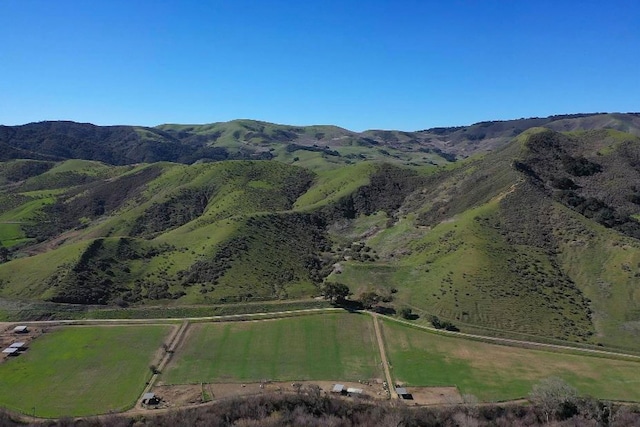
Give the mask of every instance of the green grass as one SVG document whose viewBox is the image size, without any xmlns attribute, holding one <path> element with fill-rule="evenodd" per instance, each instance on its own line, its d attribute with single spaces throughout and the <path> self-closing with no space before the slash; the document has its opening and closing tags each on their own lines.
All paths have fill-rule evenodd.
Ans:
<svg viewBox="0 0 640 427">
<path fill-rule="evenodd" d="M 560 377 L 575 387 L 582 394 L 604 399 L 631 401 L 640 401 L 640 362 L 604 358 L 585 355 L 510 347 L 445 336 L 420 330 L 389 321 L 384 321 L 383 328 L 388 358 L 392 366 L 392 374 L 397 380 L 413 386 L 457 386 L 462 394 L 472 394 L 484 401 L 501 401 L 526 397 L 535 383 L 542 379 L 552 376 Z"/>
<path fill-rule="evenodd" d="M 561 242 L 559 259 L 571 278 L 581 285 L 581 289 L 592 301 L 592 308 L 594 312 L 594 319 L 599 341 L 605 345 L 627 349 L 637 347 L 637 339 L 640 332 L 640 291 L 638 287 L 638 278 L 640 274 L 640 246 L 637 241 L 620 235 L 614 231 L 590 222 L 576 213 L 557 205 L 558 216 L 563 215 L 566 226 L 556 231 L 557 237 Z"/>
<path fill-rule="evenodd" d="M 45 334 L 33 341 L 25 353 L 0 364 L 0 376 L 2 383 L 0 390 L 0 406 L 41 417 L 82 416 L 105 413 L 111 410 L 123 410 L 134 405 L 151 373 L 148 367 L 153 361 L 154 355 L 171 326 L 109 326 L 105 327 L 68 327 Z"/>
<path fill-rule="evenodd" d="M 14 223 L 0 223 L 0 246 L 9 247 L 13 246 L 20 243 L 30 240 L 30 239 L 25 238 L 24 233 L 21 228 L 20 224 Z"/>
<path fill-rule="evenodd" d="M 499 221 L 500 201 L 498 199 L 447 220 L 430 229 L 418 226 L 413 216 L 408 215 L 391 227 L 379 231 L 365 242 L 381 257 L 379 262 L 342 261 L 342 274 L 333 274 L 329 280 L 346 283 L 355 295 L 365 289 L 398 289 L 393 299 L 397 306 L 407 305 L 417 311 L 424 323 L 429 314 L 434 314 L 458 324 L 467 323 L 486 327 L 567 339 L 583 331 L 570 329 L 556 319 L 558 310 L 545 301 L 553 287 L 535 287 L 538 276 L 549 275 L 549 262 L 541 251 L 533 247 L 520 247 L 509 244 L 499 231 L 492 227 L 493 221 Z M 574 296 L 568 292 L 551 296 L 560 307 L 572 307 L 570 301 Z M 533 265 L 537 269 L 524 277 L 519 274 Z M 566 317 L 575 316 L 567 308 Z M 536 293 L 530 292 L 530 288 L 537 289 Z"/>
<path fill-rule="evenodd" d="M 19 298 L 47 299 L 51 294 L 52 289 L 48 286 L 50 278 L 56 274 L 59 266 L 76 262 L 87 246 L 88 242 L 81 242 L 76 244 L 64 246 L 57 250 L 44 253 L 31 257 L 18 258 L 0 265 L 0 280 L 4 281 L 0 292 L 0 296 Z"/>
<path fill-rule="evenodd" d="M 370 176 L 375 170 L 375 163 L 362 162 L 355 165 L 351 165 L 337 170 L 323 171 L 318 173 L 318 177 L 316 182 L 306 193 L 299 197 L 293 207 L 297 209 L 312 209 L 324 206 L 350 194 L 362 186 L 369 184 L 370 180 Z"/>
<path fill-rule="evenodd" d="M 162 377 L 163 381 L 170 384 L 217 382 L 259 381 L 263 379 L 280 380 L 328 380 L 345 381 L 380 377 L 379 358 L 372 321 L 368 315 L 348 314 L 328 314 L 264 321 L 193 325 L 191 334 Z"/>
<path fill-rule="evenodd" d="M 19 206 L 11 211 L 6 212 L 0 216 L 0 221 L 7 222 L 13 222 L 11 221 L 19 222 L 28 221 L 32 218 L 34 214 L 45 206 L 54 202 L 53 197 L 43 197 L 43 198 L 32 200 Z"/>
</svg>

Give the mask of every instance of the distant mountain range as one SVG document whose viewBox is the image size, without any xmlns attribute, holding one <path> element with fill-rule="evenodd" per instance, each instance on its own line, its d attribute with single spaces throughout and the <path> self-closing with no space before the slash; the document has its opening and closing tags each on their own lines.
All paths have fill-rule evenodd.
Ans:
<svg viewBox="0 0 640 427">
<path fill-rule="evenodd" d="M 489 121 L 461 127 L 433 128 L 416 132 L 377 130 L 371 130 L 359 133 L 333 126 L 288 126 L 250 120 L 241 120 L 203 125 L 163 125 L 151 128 L 138 126 L 97 126 L 90 124 L 61 121 L 32 123 L 20 126 L 0 126 L 0 161 L 22 158 L 57 161 L 71 159 L 95 160 L 114 165 L 168 161 L 182 163 L 192 163 L 199 160 L 271 159 L 284 149 L 290 152 L 301 148 L 323 150 L 328 154 L 360 160 L 359 154 L 408 164 L 421 161 L 415 156 L 424 153 L 433 153 L 449 161 L 498 148 L 529 128 L 542 126 L 560 132 L 599 129 L 613 129 L 640 136 L 640 113 L 618 114 L 602 114 L 562 115 L 504 121 Z M 360 153 L 358 148 L 369 148 L 366 153 Z M 338 148 L 344 148 L 343 154 Z"/>
<path fill-rule="evenodd" d="M 103 127 L 69 122 L 47 122 L 0 128 L 0 275 L 0 317 L 11 318 L 2 302 L 21 301 L 128 306 L 158 304 L 184 305 L 303 298 L 321 295 L 325 283 L 338 282 L 348 285 L 354 299 L 374 291 L 380 304 L 390 309 L 410 308 L 424 320 L 432 314 L 465 330 L 484 333 L 523 334 L 640 351 L 640 114 L 580 114 L 482 123 L 466 127 L 430 129 L 416 132 L 386 131 L 353 132 L 333 126 L 295 127 L 245 120 L 207 125 L 164 125 L 153 128 L 126 126 Z"/>
</svg>

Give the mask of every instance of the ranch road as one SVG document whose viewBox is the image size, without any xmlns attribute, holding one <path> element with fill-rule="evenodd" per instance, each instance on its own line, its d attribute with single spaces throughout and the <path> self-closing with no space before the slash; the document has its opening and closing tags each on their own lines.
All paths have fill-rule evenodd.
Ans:
<svg viewBox="0 0 640 427">
<path fill-rule="evenodd" d="M 389 392 L 392 399 L 397 399 L 398 395 L 395 390 L 395 385 L 392 377 L 390 371 L 388 360 L 386 356 L 386 351 L 384 345 L 384 340 L 380 328 L 377 314 L 372 313 L 376 337 L 376 341 L 377 340 L 381 358 L 381 361 L 385 375 Z"/>
<path fill-rule="evenodd" d="M 230 321 L 239 320 L 257 320 L 316 313 L 337 312 L 345 311 L 346 309 L 335 307 L 320 308 L 244 314 L 197 317 L 163 318 L 137 319 L 96 319 L 74 320 L 33 321 L 17 322 L 6 322 L 0 323 L 4 327 L 11 325 L 21 324 L 30 325 L 88 325 L 121 324 L 156 324 L 182 322 Z M 628 358 L 640 360 L 640 356 L 627 353 L 578 347 L 567 345 L 551 344 L 532 341 L 496 337 L 460 332 L 447 331 L 376 313 L 367 312 L 373 316 L 417 328 L 453 337 L 463 337 L 492 343 L 518 346 L 528 348 L 542 348 L 573 351 L 584 353 Z"/>
</svg>

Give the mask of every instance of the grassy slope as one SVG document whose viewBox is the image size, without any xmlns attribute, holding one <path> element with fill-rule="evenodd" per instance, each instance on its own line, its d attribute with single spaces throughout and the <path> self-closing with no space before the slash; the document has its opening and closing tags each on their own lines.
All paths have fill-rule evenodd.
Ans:
<svg viewBox="0 0 640 427">
<path fill-rule="evenodd" d="M 3 385 L 0 389 L 0 405 L 14 410 L 43 417 L 82 416 L 123 410 L 133 405 L 151 374 L 148 368 L 156 351 L 169 330 L 169 326 L 111 326 L 107 327 L 69 327 L 43 335 L 35 340 L 24 354 L 0 364 L 0 375 Z"/>
<path fill-rule="evenodd" d="M 633 284 L 639 272 L 637 243 L 587 220 L 550 198 L 551 190 L 530 186 L 525 175 L 513 168 L 513 160 L 528 161 L 528 138 L 546 131 L 538 127 L 520 134 L 514 143 L 497 152 L 426 171 L 426 185 L 405 200 L 397 213 L 380 212 L 350 220 L 335 218 L 328 228 L 335 244 L 348 247 L 353 240 L 365 242 L 378 257 L 376 262 L 342 261 L 342 273 L 329 279 L 347 283 L 356 294 L 369 288 L 397 289 L 396 306 L 409 305 L 423 314 L 435 314 L 458 323 L 617 346 L 633 345 L 640 330 L 640 301 Z M 284 197 L 282 193 L 302 170 L 276 162 L 235 161 L 191 166 L 162 164 L 162 174 L 149 183 L 145 190 L 111 214 L 90 223 L 66 244 L 94 237 L 128 235 L 141 217 L 150 222 L 157 206 L 168 204 L 184 191 L 206 192 L 209 202 L 199 217 L 158 232 L 139 236 L 151 241 L 140 246 L 170 245 L 174 247 L 150 259 L 140 259 L 129 262 L 131 272 L 124 281 L 144 280 L 153 283 L 168 282 L 170 292 L 186 291 L 179 303 L 195 303 L 247 296 L 291 298 L 315 293 L 307 278 L 293 280 L 293 287 L 279 291 L 261 278 L 289 269 L 298 277 L 304 268 L 287 262 L 295 258 L 300 248 L 294 245 L 279 246 L 282 250 L 272 250 L 273 241 L 286 241 L 291 229 L 281 219 L 293 210 L 309 212 L 323 209 L 369 184 L 377 166 L 369 161 L 338 168 L 327 163 L 323 154 L 305 151 L 298 162 L 308 161 L 317 167 L 312 185 L 296 199 Z M 616 166 L 630 161 L 637 138 L 611 130 L 570 133 L 567 148 L 573 156 L 583 152 L 604 165 L 605 183 L 613 180 L 617 188 L 635 176 L 630 168 Z M 197 262 L 214 258 L 226 242 L 235 238 L 252 241 L 244 255 L 235 259 L 218 283 L 181 288 L 177 275 Z M 53 273 L 50 267 L 28 267 L 28 260 L 0 265 L 0 278 L 6 282 L 3 295 L 48 296 L 36 282 Z M 94 164 L 71 161 L 55 167 L 46 174 L 89 171 Z M 574 178 L 587 191 L 604 193 L 596 177 Z M 143 166 L 99 172 L 114 178 L 137 173 Z M 29 192 L 34 197 L 56 197 L 52 194 Z M 588 318 L 588 307 L 593 311 L 593 326 Z M 305 241 L 303 229 L 296 240 Z M 612 200 L 627 200 L 617 194 Z M 265 215 L 278 210 L 276 217 Z M 59 255 L 60 261 L 73 258 Z M 624 209 L 634 209 L 628 201 Z"/>
<path fill-rule="evenodd" d="M 495 154 L 467 162 L 438 175 L 422 192 L 409 198 L 401 210 L 404 214 L 389 228 L 381 216 L 361 217 L 333 231 L 337 237 L 365 241 L 380 258 L 377 262 L 342 261 L 341 274 L 333 274 L 329 280 L 347 283 L 356 295 L 367 289 L 399 290 L 394 296 L 396 306 L 408 305 L 423 315 L 436 314 L 461 326 L 473 324 L 496 329 L 623 347 L 635 347 L 640 332 L 638 294 L 633 284 L 638 276 L 638 243 L 588 220 L 548 197 L 544 192 L 529 185 L 511 166 L 512 159 L 522 157 L 528 137 L 545 129 L 531 129 L 517 139 L 516 143 Z M 632 136 L 611 131 L 576 135 L 581 142 L 587 136 L 593 150 L 614 149 Z M 600 161 L 608 164 L 614 162 L 603 157 Z"/>
<path fill-rule="evenodd" d="M 604 399 L 640 401 L 640 389 L 636 386 L 640 380 L 640 363 L 635 361 L 614 360 L 591 356 L 509 347 L 444 336 L 415 329 L 387 321 L 382 324 L 393 375 L 398 380 L 410 385 L 435 386 L 457 386 L 463 394 L 473 394 L 482 401 L 499 401 L 526 397 L 535 383 L 542 379 L 552 376 L 560 377 L 578 389 L 579 393 Z"/>
<path fill-rule="evenodd" d="M 313 186 L 296 200 L 294 207 L 299 210 L 311 210 L 337 201 L 341 198 L 346 196 L 352 193 L 360 187 L 368 184 L 370 174 L 375 170 L 375 163 L 360 163 L 356 165 L 352 165 L 336 170 L 329 170 L 318 173 L 318 177 Z"/>
<path fill-rule="evenodd" d="M 186 292 L 182 303 L 205 302 L 250 293 L 257 297 L 296 297 L 317 292 L 301 271 L 306 268 L 303 264 L 293 266 L 294 276 L 300 277 L 299 282 L 285 291 L 274 289 L 272 283 L 267 283 L 264 291 L 246 291 L 247 287 L 263 280 L 264 274 L 276 274 L 282 260 L 296 262 L 301 248 L 272 251 L 270 241 L 283 240 L 298 244 L 299 239 L 292 241 L 284 235 L 293 230 L 287 227 L 275 229 L 267 223 L 258 229 L 248 221 L 255 215 L 261 219 L 264 212 L 289 212 L 298 195 L 311 183 L 314 175 L 298 167 L 273 162 L 233 161 L 190 166 L 162 164 L 162 174 L 147 184 L 145 189 L 133 199 L 127 200 L 113 215 L 104 217 L 69 237 L 66 244 L 52 253 L 64 254 L 68 244 L 104 236 L 125 236 L 130 234 L 138 222 L 151 223 L 158 218 L 154 210 L 166 203 L 173 210 L 172 200 L 188 191 L 203 193 L 208 199 L 208 204 L 200 215 L 182 225 L 179 221 L 174 228 L 140 236 L 148 238 L 156 236 L 150 244 L 143 241 L 132 245 L 142 248 L 156 245 L 163 250 L 156 256 L 129 260 L 126 274 L 120 274 L 121 268 L 109 268 L 116 275 L 111 279 L 126 287 L 137 281 L 143 281 L 143 287 L 148 288 L 157 282 L 168 283 L 169 293 Z M 214 256 L 220 245 L 229 239 L 243 236 L 252 240 L 253 252 L 235 264 L 224 278 L 222 285 L 209 295 L 203 295 L 200 287 L 182 288 L 177 274 L 188 270 L 194 262 Z M 0 266 L 0 277 L 10 284 L 1 292 L 5 295 L 44 298 L 43 285 L 60 264 L 45 263 L 46 267 L 25 267 L 31 262 L 42 259 L 55 259 L 44 253 L 28 260 L 16 260 Z M 121 175 L 118 180 L 135 173 L 141 168 L 134 168 Z M 107 250 L 101 257 L 106 262 L 113 264 Z M 60 255 L 66 261 L 68 270 L 72 265 L 73 259 Z M 118 237 L 109 237 L 107 242 L 117 242 Z M 302 236 L 307 230 L 303 228 L 298 231 Z M 246 277 L 248 271 L 255 272 Z M 58 276 L 66 274 L 62 270 Z M 190 203 L 186 200 L 179 203 Z"/>
<path fill-rule="evenodd" d="M 640 245 L 636 240 L 625 237 L 616 232 L 601 226 L 595 226 L 583 217 L 563 207 L 556 206 L 557 216 L 564 219 L 566 226 L 555 230 L 562 243 L 559 258 L 564 268 L 572 279 L 579 283 L 585 295 L 591 299 L 594 312 L 594 319 L 599 341 L 609 345 L 620 347 L 632 347 L 640 332 L 640 292 L 637 285 L 640 274 Z"/>
<path fill-rule="evenodd" d="M 246 151 L 269 152 L 275 160 L 286 163 L 292 163 L 315 171 L 339 167 L 367 160 L 383 161 L 408 166 L 432 164 L 445 164 L 449 162 L 435 152 L 419 151 L 420 145 L 416 139 L 419 135 L 393 131 L 375 131 L 359 134 L 333 126 L 318 125 L 314 126 L 288 126 L 252 120 L 234 120 L 229 122 L 200 125 L 160 125 L 158 129 L 178 133 L 186 133 L 206 139 L 209 146 L 222 147 L 235 154 Z M 393 145 L 381 145 L 384 140 Z M 291 145 L 298 145 L 298 150 Z"/>
<path fill-rule="evenodd" d="M 375 263 L 344 262 L 343 273 L 333 278 L 353 285 L 351 289 L 357 292 L 367 288 L 395 288 L 399 291 L 394 297 L 397 304 L 409 306 L 423 314 L 430 313 L 459 322 L 482 325 L 493 328 L 575 339 L 590 327 L 583 317 L 558 309 L 547 302 L 546 297 L 552 297 L 558 306 L 571 307 L 575 306 L 566 295 L 571 291 L 563 288 L 563 294 L 547 287 L 535 293 L 522 282 L 521 269 L 532 267 L 539 271 L 550 271 L 549 261 L 543 252 L 527 247 L 515 247 L 507 243 L 499 231 L 489 226 L 481 218 L 495 218 L 500 203 L 497 199 L 487 204 L 469 211 L 437 226 L 430 231 L 416 227 L 409 218 L 369 239 L 366 243 L 388 260 L 399 258 L 401 260 Z M 580 327 L 572 327 L 571 321 L 576 322 Z"/>
<path fill-rule="evenodd" d="M 76 244 L 70 245 L 32 257 L 20 258 L 0 265 L 0 279 L 4 285 L 0 288 L 0 294 L 4 297 L 16 297 L 24 299 L 32 298 L 37 299 L 45 299 L 55 291 L 48 286 L 48 279 L 55 275 L 59 267 L 65 265 L 71 265 L 78 260 L 90 242 L 81 242 Z"/>
<path fill-rule="evenodd" d="M 193 325 L 191 334 L 162 377 L 163 382 L 173 384 L 211 382 L 229 382 L 270 380 L 334 380 L 353 381 L 380 376 L 379 359 L 371 318 L 365 315 L 351 314 L 331 314 L 327 315 L 313 315 L 268 321 Z"/>
</svg>

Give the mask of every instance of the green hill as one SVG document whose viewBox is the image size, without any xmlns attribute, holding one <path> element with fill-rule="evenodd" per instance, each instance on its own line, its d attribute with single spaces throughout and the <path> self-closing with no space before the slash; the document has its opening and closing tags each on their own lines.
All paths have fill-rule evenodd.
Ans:
<svg viewBox="0 0 640 427">
<path fill-rule="evenodd" d="M 181 144 L 224 149 L 231 160 L 186 164 L 166 162 L 115 165 L 94 160 L 10 160 L 0 164 L 0 299 L 0 312 L 18 300 L 108 306 L 213 304 L 308 298 L 321 295 L 325 282 L 341 282 L 350 288 L 354 300 L 374 291 L 383 311 L 411 308 L 424 324 L 434 315 L 463 330 L 640 350 L 640 292 L 636 289 L 640 272 L 640 142 L 636 115 L 578 115 L 474 125 L 466 128 L 433 129 L 419 132 L 375 131 L 356 133 L 329 126 L 295 127 L 244 120 L 208 125 L 162 125 L 152 132 L 143 128 L 134 129 L 139 138 L 150 141 L 158 135 Z M 471 156 L 455 160 L 434 143 L 436 136 L 457 149 L 478 143 Z M 477 136 L 460 139 L 464 131 Z M 483 138 L 472 132 L 486 131 Z"/>
</svg>

